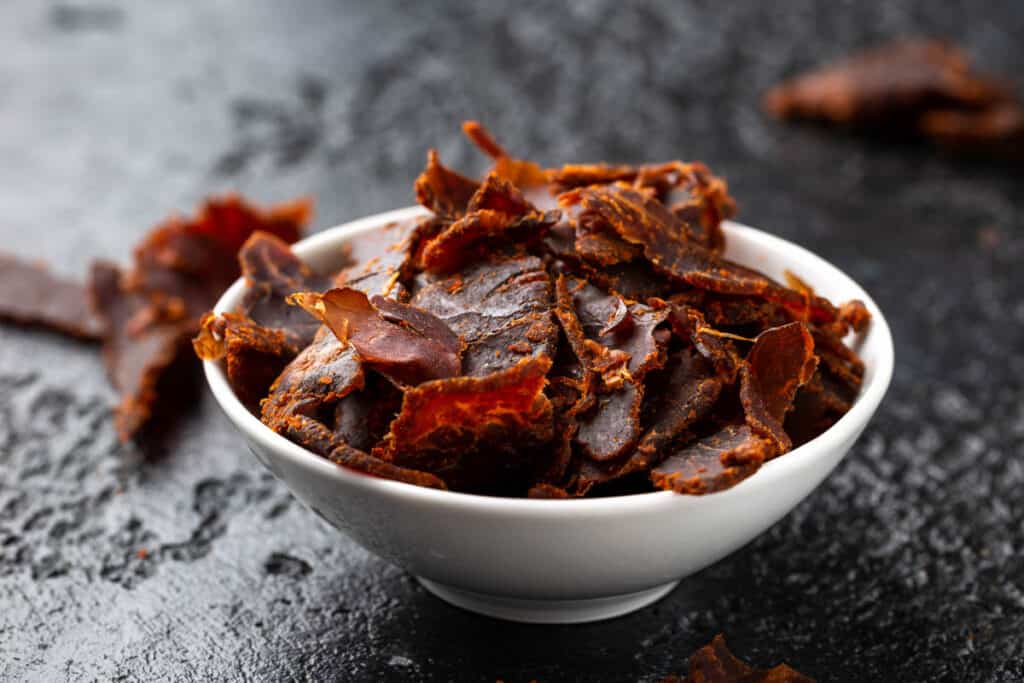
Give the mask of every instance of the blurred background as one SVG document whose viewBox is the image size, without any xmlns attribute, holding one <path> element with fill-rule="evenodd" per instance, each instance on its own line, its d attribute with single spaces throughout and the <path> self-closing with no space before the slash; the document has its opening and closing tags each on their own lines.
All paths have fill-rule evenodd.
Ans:
<svg viewBox="0 0 1024 683">
<path fill-rule="evenodd" d="M 683 583 L 669 598 L 635 615 L 599 625 L 539 628 L 499 623 L 459 612 L 424 593 L 413 580 L 321 525 L 254 463 L 206 393 L 180 428 L 139 448 L 118 446 L 105 407 L 113 401 L 95 348 L 45 333 L 0 325 L 0 653 L 0 677 L 9 680 L 281 680 L 302 678 L 495 680 L 654 680 L 684 668 L 687 655 L 722 630 L 737 653 L 762 665 L 784 660 L 821 680 L 1024 680 L 1024 512 L 1019 493 L 1024 482 L 1024 183 L 1020 167 L 952 159 L 917 141 L 878 139 L 771 120 L 758 109 L 761 92 L 787 76 L 893 38 L 936 35 L 968 51 L 980 71 L 1009 78 L 1019 90 L 1024 69 L 1024 5 L 1019 2 L 703 2 L 429 3 L 239 0 L 168 2 L 5 0 L 0 15 L 0 248 L 23 258 L 47 260 L 55 271 L 83 278 L 93 257 L 127 261 L 133 244 L 168 212 L 189 210 L 208 194 L 234 189 L 263 204 L 309 193 L 317 199 L 314 230 L 414 202 L 412 183 L 432 145 L 454 167 L 478 173 L 487 163 L 460 135 L 461 120 L 479 118 L 513 154 L 551 165 L 572 161 L 702 160 L 727 180 L 739 206 L 738 220 L 799 242 L 851 273 L 886 310 L 897 341 L 897 370 L 890 396 L 852 454 L 802 506 L 749 547 Z"/>
</svg>

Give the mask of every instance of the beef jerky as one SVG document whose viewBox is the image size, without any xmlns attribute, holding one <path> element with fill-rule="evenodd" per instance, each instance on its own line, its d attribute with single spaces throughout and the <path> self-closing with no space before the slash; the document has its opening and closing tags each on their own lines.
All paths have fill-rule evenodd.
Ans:
<svg viewBox="0 0 1024 683">
<path fill-rule="evenodd" d="M 482 151 L 494 160 L 493 174 L 506 181 L 511 183 L 524 192 L 531 202 L 542 210 L 555 209 L 556 203 L 554 195 L 549 189 L 550 173 L 536 163 L 515 158 L 509 155 L 487 130 L 477 121 L 465 121 L 463 125 L 463 130 L 467 137 Z"/>
<path fill-rule="evenodd" d="M 848 390 L 828 375 L 828 371 L 819 366 L 810 380 L 798 391 L 793 403 L 793 407 L 786 417 L 784 428 L 795 446 L 802 445 L 825 431 L 852 407 L 852 401 L 856 394 L 850 395 Z"/>
<path fill-rule="evenodd" d="M 551 181 L 561 193 L 575 188 L 603 184 L 609 184 L 621 181 L 631 182 L 636 179 L 640 172 L 638 167 L 627 165 L 611 165 L 600 163 L 596 164 L 566 164 L 551 174 Z"/>
<path fill-rule="evenodd" d="M 238 398 L 250 409 L 258 407 L 260 400 L 267 395 L 269 388 L 285 367 L 298 353 L 303 342 L 289 331 L 263 327 L 244 315 L 232 313 L 218 315 L 210 313 L 205 316 L 201 322 L 199 335 L 193 340 L 193 348 L 202 360 L 219 360 L 224 357 L 228 381 Z"/>
<path fill-rule="evenodd" d="M 728 489 L 754 473 L 767 458 L 774 454 L 771 444 L 753 433 L 748 425 L 728 425 L 716 433 L 673 451 L 650 473 L 652 483 L 658 488 L 687 494 L 700 495 Z"/>
<path fill-rule="evenodd" d="M 17 323 L 47 327 L 62 333 L 84 339 L 99 339 L 104 333 L 103 322 L 90 310 L 87 290 L 82 285 L 52 274 L 44 265 L 24 262 L 8 255 L 0 254 L 0 318 L 5 318 Z"/>
<path fill-rule="evenodd" d="M 287 296 L 297 292 L 326 290 L 330 285 L 330 279 L 315 273 L 294 254 L 286 242 L 268 233 L 257 232 L 243 245 L 238 256 L 247 287 L 239 309 L 255 322 L 265 327 L 287 330 L 297 336 L 304 346 L 311 342 L 320 325 L 303 312 L 287 303 Z"/>
<path fill-rule="evenodd" d="M 420 217 L 389 223 L 381 229 L 361 233 L 350 242 L 349 256 L 355 263 L 341 271 L 335 279 L 334 286 L 358 289 L 369 296 L 379 295 L 399 301 L 408 301 L 409 294 L 403 281 L 409 274 L 418 246 L 442 228 L 444 223 L 433 217 Z"/>
<path fill-rule="evenodd" d="M 937 40 L 909 40 L 882 46 L 784 82 L 767 92 L 763 101 L 764 108 L 775 117 L 810 119 L 848 126 L 878 126 L 912 128 L 923 112 L 934 109 L 980 110 L 1007 99 L 1007 91 L 1004 87 L 972 72 L 967 57 L 958 49 Z"/>
<path fill-rule="evenodd" d="M 736 657 L 728 648 L 723 636 L 720 634 L 715 636 L 711 642 L 695 652 L 689 659 L 687 676 L 681 679 L 673 675 L 665 678 L 661 683 L 815 683 L 812 679 L 783 664 L 764 670 L 756 669 Z"/>
<path fill-rule="evenodd" d="M 597 396 L 594 407 L 589 411 L 578 417 L 579 428 L 576 437 L 576 442 L 586 456 L 598 462 L 604 462 L 619 458 L 633 447 L 640 434 L 640 415 L 643 398 L 643 386 L 636 381 L 627 381 L 614 391 Z"/>
<path fill-rule="evenodd" d="M 810 379 L 817 365 L 814 340 L 803 323 L 795 322 L 786 325 L 769 329 L 759 335 L 749 353 L 741 371 L 740 396 L 747 422 L 756 434 L 770 441 L 779 454 L 784 453 L 792 448 L 792 441 L 783 428 L 784 419 L 791 407 L 798 389 Z"/>
<path fill-rule="evenodd" d="M 676 305 L 670 313 L 669 320 L 676 335 L 691 342 L 696 350 L 712 364 L 723 383 L 728 385 L 734 383 L 740 368 L 741 360 L 736 346 L 728 334 L 724 334 L 710 327 L 699 310 L 687 305 Z"/>
<path fill-rule="evenodd" d="M 410 389 L 405 394 L 401 411 L 377 453 L 384 459 L 401 466 L 435 473 L 453 489 L 479 491 L 506 490 L 508 486 L 528 481 L 530 474 L 544 467 L 553 432 L 551 403 L 544 394 L 545 376 L 552 364 L 549 357 L 526 358 L 510 368 L 482 377 L 460 377 L 429 382 Z"/>
<path fill-rule="evenodd" d="M 669 189 L 662 201 L 674 215 L 689 226 L 693 238 L 704 246 L 714 251 L 720 251 L 724 248 L 725 238 L 721 226 L 722 221 L 733 216 L 736 211 L 736 203 L 728 193 L 727 184 L 721 178 L 714 176 L 704 164 L 698 162 L 692 163 L 682 163 L 676 162 L 670 166 L 671 179 Z"/>
<path fill-rule="evenodd" d="M 414 385 L 427 380 L 451 377 L 460 373 L 462 343 L 443 321 L 424 310 L 377 296 L 369 298 L 362 292 L 351 288 L 338 288 L 322 294 L 304 293 L 293 295 L 292 300 L 330 327 L 337 339 L 355 348 L 361 361 L 400 383 Z"/>
<path fill-rule="evenodd" d="M 366 374 L 365 387 L 346 396 L 336 403 L 333 422 L 333 431 L 341 440 L 355 448 L 368 452 L 378 445 L 387 433 L 391 422 L 397 415 L 401 407 L 403 392 L 389 380 L 375 372 L 369 370 Z"/>
<path fill-rule="evenodd" d="M 427 166 L 415 182 L 414 186 L 417 202 L 437 215 L 452 220 L 464 214 L 470 200 L 479 187 L 478 183 L 442 165 L 436 150 L 432 149 L 428 151 Z"/>
<path fill-rule="evenodd" d="M 420 253 L 418 266 L 423 270 L 437 274 L 450 273 L 471 262 L 487 257 L 488 253 L 494 250 L 492 243 L 530 243 L 539 241 L 547 230 L 558 220 L 559 213 L 555 211 L 543 213 L 532 212 L 519 216 L 499 211 L 483 209 L 468 213 L 446 227 L 435 237 L 426 242 Z"/>
<path fill-rule="evenodd" d="M 337 464 L 376 477 L 429 488 L 444 490 L 448 488 L 444 481 L 432 474 L 424 471 L 402 467 L 376 457 L 346 444 L 341 444 L 329 452 L 328 459 Z"/>
<path fill-rule="evenodd" d="M 365 386 L 365 375 L 359 356 L 353 347 L 340 341 L 325 325 L 317 334 L 312 344 L 301 351 L 296 358 L 289 363 L 273 384 L 267 397 L 261 404 L 261 420 L 273 429 L 278 430 L 287 418 L 297 415 L 326 419 L 324 414 L 343 398 Z"/>
<path fill-rule="evenodd" d="M 100 261 L 93 263 L 90 275 L 90 295 L 92 304 L 107 331 L 103 345 L 103 355 L 110 381 L 121 397 L 114 411 L 116 430 L 123 441 L 129 440 L 150 417 L 157 398 L 157 383 L 164 371 L 172 364 L 191 333 L 191 327 L 182 323 L 183 311 L 162 309 L 147 297 L 124 289 L 122 272 L 116 265 Z"/>
<path fill-rule="evenodd" d="M 953 109 L 933 109 L 922 114 L 918 124 L 919 132 L 948 151 L 969 156 L 979 156 L 1018 162 L 1024 160 L 1024 106 L 1017 102 L 998 103 L 981 111 L 968 111 Z"/>
<path fill-rule="evenodd" d="M 642 248 L 621 239 L 613 232 L 607 229 L 601 220 L 592 220 L 593 215 L 583 211 L 576 219 L 575 242 L 575 249 L 579 258 L 595 267 L 605 267 L 634 261 L 642 256 Z"/>
<path fill-rule="evenodd" d="M 418 278 L 411 304 L 439 317 L 464 341 L 465 347 L 462 357 L 462 373 L 471 376 L 483 376 L 513 366 L 525 357 L 554 357 L 558 332 L 552 317 L 552 300 L 551 283 L 540 259 L 529 255 L 510 258 L 493 258 L 467 266 L 454 276 L 438 277 L 424 274 Z"/>
</svg>

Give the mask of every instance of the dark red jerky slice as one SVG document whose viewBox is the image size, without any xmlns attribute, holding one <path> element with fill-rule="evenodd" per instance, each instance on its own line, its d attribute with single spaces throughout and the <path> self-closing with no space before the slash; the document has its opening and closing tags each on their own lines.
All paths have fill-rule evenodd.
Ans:
<svg viewBox="0 0 1024 683">
<path fill-rule="evenodd" d="M 164 371 L 174 362 L 193 329 L 179 317 L 170 317 L 150 300 L 140 294 L 125 291 L 122 284 L 123 275 L 117 266 L 106 262 L 98 261 L 93 264 L 90 275 L 89 291 L 92 305 L 107 331 L 103 345 L 103 355 L 109 377 L 121 400 L 115 409 L 115 426 L 122 441 L 128 441 L 150 417 L 157 398 L 156 386 Z"/>
<path fill-rule="evenodd" d="M 554 435 L 551 403 L 544 394 L 545 376 L 551 366 L 550 358 L 526 358 L 514 366 L 484 377 L 459 377 L 425 383 L 406 391 L 400 415 L 393 423 L 383 445 L 375 454 L 398 465 L 433 472 L 455 490 L 484 491 L 507 490 L 511 486 L 525 486 L 531 474 L 543 468 L 551 455 L 548 447 Z"/>
<path fill-rule="evenodd" d="M 665 448 L 684 435 L 686 431 L 709 415 L 722 390 L 722 384 L 709 363 L 692 349 L 681 349 L 673 354 L 665 368 L 652 374 L 647 392 L 649 399 L 645 407 L 644 424 L 649 426 L 637 445 L 637 456 L 642 457 L 645 464 L 652 465 L 658 462 Z"/>
<path fill-rule="evenodd" d="M 239 253 L 239 259 L 247 287 L 240 309 L 254 321 L 264 327 L 288 330 L 297 336 L 305 345 L 311 342 L 320 325 L 302 311 L 287 303 L 286 298 L 293 293 L 305 291 L 323 291 L 330 287 L 330 278 L 318 275 L 294 255 L 288 244 L 271 234 L 258 232 L 247 241 Z"/>
<path fill-rule="evenodd" d="M 646 261 L 636 261 L 599 268 L 583 267 L 589 279 L 596 284 L 613 292 L 629 301 L 645 301 L 653 298 L 666 299 L 686 286 L 678 283 L 673 283 L 657 272 Z"/>
<path fill-rule="evenodd" d="M 724 638 L 720 633 L 707 645 L 695 652 L 689 659 L 687 676 L 681 680 L 674 676 L 667 677 L 661 683 L 814 683 L 813 679 L 803 675 L 782 663 L 770 669 L 762 670 L 755 669 L 739 659 L 728 649 Z"/>
<path fill-rule="evenodd" d="M 482 376 L 516 365 L 524 356 L 555 356 L 558 330 L 552 318 L 552 289 L 550 280 L 539 258 L 528 256 L 483 260 L 465 267 L 460 273 L 447 277 L 440 277 L 424 274 L 418 277 L 411 304 L 431 313 L 445 322 L 466 344 L 462 359 L 462 374 Z"/>
<path fill-rule="evenodd" d="M 250 409 L 258 408 L 261 399 L 267 395 L 269 388 L 285 367 L 299 352 L 302 344 L 297 337 L 287 331 L 263 327 L 244 315 L 229 313 L 218 315 L 209 313 L 201 321 L 199 334 L 193 341 L 193 348 L 202 360 L 217 360 L 224 358 L 227 377 L 237 397 Z"/>
<path fill-rule="evenodd" d="M 492 170 L 471 198 L 467 207 L 467 213 L 484 210 L 508 214 L 514 216 L 520 216 L 537 211 L 535 207 L 528 201 L 520 190 L 512 183 L 503 179 Z"/>
<path fill-rule="evenodd" d="M 729 194 L 725 181 L 713 175 L 703 163 L 677 163 L 672 166 L 673 179 L 669 190 L 663 200 L 673 214 L 689 225 L 695 239 L 709 249 L 720 251 L 724 248 L 725 240 L 721 225 L 722 221 L 733 216 L 736 210 L 736 203 Z"/>
<path fill-rule="evenodd" d="M 318 417 L 322 415 L 325 407 L 331 407 L 346 396 L 364 387 L 365 379 L 362 363 L 354 348 L 340 342 L 325 325 L 317 334 L 312 344 L 301 351 L 297 357 L 289 363 L 271 387 L 269 395 L 261 404 L 261 418 L 264 423 L 276 430 L 284 419 L 295 415 Z"/>
<path fill-rule="evenodd" d="M 797 392 L 792 409 L 786 416 L 784 428 L 796 447 L 816 437 L 832 426 L 836 421 L 852 407 L 852 401 L 855 395 L 851 396 L 820 366 L 811 379 Z"/>
<path fill-rule="evenodd" d="M 488 257 L 497 244 L 508 243 L 530 244 L 539 242 L 549 228 L 557 222 L 559 215 L 558 210 L 544 213 L 532 212 L 521 216 L 492 210 L 482 209 L 468 213 L 443 229 L 440 233 L 425 244 L 419 254 L 419 268 L 435 274 L 451 273 L 469 263 Z"/>
<path fill-rule="evenodd" d="M 576 443 L 584 454 L 591 459 L 600 462 L 614 460 L 621 457 L 632 449 L 641 433 L 640 415 L 643 398 L 643 386 L 635 382 L 625 382 L 617 391 L 597 396 L 594 407 L 577 418 L 579 428 L 576 437 Z"/>
<path fill-rule="evenodd" d="M 783 423 L 799 388 L 811 379 L 817 364 L 814 341 L 810 333 L 802 323 L 795 322 L 783 326 L 772 328 L 760 334 L 751 349 L 741 370 L 740 398 L 747 422 L 756 434 L 770 441 L 779 455 L 792 449 L 792 441 L 783 428 Z"/>
<path fill-rule="evenodd" d="M 651 480 L 655 487 L 680 493 L 698 495 L 716 492 L 730 488 L 754 473 L 773 452 L 770 444 L 753 433 L 749 426 L 729 425 L 716 433 L 672 452 L 656 467 L 651 470 Z M 725 464 L 731 462 L 742 463 L 733 465 Z"/>
<path fill-rule="evenodd" d="M 580 187 L 603 184 L 608 184 L 620 181 L 634 181 L 641 171 L 638 167 L 626 165 L 611 165 L 600 163 L 598 164 L 567 164 L 551 173 L 551 181 L 559 191 L 565 191 Z"/>
<path fill-rule="evenodd" d="M 443 321 L 426 311 L 378 296 L 368 299 L 363 292 L 349 288 L 339 288 L 322 294 L 304 293 L 293 295 L 292 300 L 330 327 L 337 339 L 354 347 L 362 362 L 400 383 L 414 385 L 428 380 L 455 376 L 460 373 L 462 343 Z"/>
<path fill-rule="evenodd" d="M 124 288 L 172 300 L 197 324 L 200 317 L 239 275 L 238 252 L 253 233 L 260 231 L 274 235 L 289 243 L 297 240 L 311 213 L 311 204 L 305 199 L 261 210 L 249 205 L 237 196 L 231 195 L 224 198 L 207 200 L 193 219 L 173 217 L 152 230 L 134 250 L 134 267 L 124 278 Z"/>
<path fill-rule="evenodd" d="M 92 312 L 89 306 L 87 289 L 82 285 L 54 275 L 43 265 L 25 262 L 0 252 L 0 317 L 20 324 L 41 326 L 66 334 L 85 339 L 100 339 L 104 332 L 104 326 L 101 319 Z"/>
<path fill-rule="evenodd" d="M 388 431 L 390 424 L 397 415 L 401 407 L 403 392 L 389 380 L 370 370 L 366 376 L 366 387 L 350 394 L 336 403 L 333 424 L 333 431 L 341 440 L 358 449 L 369 452 L 379 444 Z"/>
<path fill-rule="evenodd" d="M 575 249 L 579 258 L 595 267 L 605 267 L 623 263 L 628 263 L 641 257 L 643 253 L 641 248 L 636 245 L 626 242 L 610 231 L 605 228 L 603 223 L 599 221 L 589 221 L 587 212 L 578 216 L 575 234 Z"/>
<path fill-rule="evenodd" d="M 935 109 L 983 110 L 1008 99 L 1007 90 L 1001 85 L 972 73 L 966 55 L 950 45 L 937 40 L 904 40 L 869 50 L 786 81 L 767 92 L 763 100 L 763 107 L 775 117 L 819 120 L 846 126 L 913 128 L 923 112 Z"/>
<path fill-rule="evenodd" d="M 430 473 L 398 466 L 393 463 L 382 460 L 359 449 L 354 448 L 346 444 L 342 444 L 329 453 L 328 459 L 337 464 L 376 477 L 439 490 L 447 490 L 447 485 L 438 477 Z"/>
<path fill-rule="evenodd" d="M 344 446 L 343 442 L 325 425 L 316 419 L 304 414 L 291 414 L 283 417 L 272 425 L 273 429 L 281 435 L 308 450 L 325 457 L 337 448 Z"/>
<path fill-rule="evenodd" d="M 674 333 L 682 339 L 690 341 L 701 355 L 711 362 L 723 384 L 734 384 L 742 361 L 733 342 L 706 324 L 702 313 L 693 307 L 685 305 L 677 305 L 672 308 L 669 318 Z"/>
<path fill-rule="evenodd" d="M 414 187 L 418 203 L 440 216 L 454 220 L 465 213 L 470 200 L 480 186 L 477 182 L 449 169 L 441 164 L 436 150 L 432 149 L 428 151 L 427 166 L 415 182 Z"/>
<path fill-rule="evenodd" d="M 434 217 L 421 217 L 390 223 L 380 230 L 374 230 L 358 235 L 349 242 L 350 256 L 354 264 L 340 271 L 334 281 L 334 287 L 350 287 L 364 292 L 369 296 L 379 295 L 401 301 L 408 301 L 409 294 L 403 282 L 411 271 L 417 247 L 442 227 L 442 222 Z"/>
</svg>

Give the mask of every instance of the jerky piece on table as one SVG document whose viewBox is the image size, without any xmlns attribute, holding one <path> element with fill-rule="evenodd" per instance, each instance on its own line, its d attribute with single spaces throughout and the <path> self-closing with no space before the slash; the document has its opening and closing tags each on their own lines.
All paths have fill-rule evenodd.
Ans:
<svg viewBox="0 0 1024 683">
<path fill-rule="evenodd" d="M 421 274 L 416 281 L 416 289 L 410 303 L 440 318 L 464 341 L 465 347 L 462 357 L 462 374 L 484 376 L 513 366 L 526 357 L 554 357 L 559 331 L 552 318 L 552 289 L 550 279 L 539 258 L 529 256 L 507 258 L 498 258 L 469 265 L 459 273 L 446 277 Z"/>
<path fill-rule="evenodd" d="M 269 388 L 287 365 L 299 352 L 306 342 L 287 330 L 267 328 L 240 314 L 234 313 L 215 314 L 209 313 L 202 319 L 198 336 L 193 341 L 193 348 L 202 360 L 218 360 L 224 357 L 228 381 L 237 396 L 249 409 L 258 408 L 261 399 L 267 395 Z"/>
<path fill-rule="evenodd" d="M 91 340 L 100 339 L 105 331 L 102 320 L 93 313 L 89 306 L 87 289 L 83 285 L 54 275 L 42 264 L 24 262 L 9 255 L 0 253 L 0 317 L 20 324 L 46 327 L 68 335 Z"/>
<path fill-rule="evenodd" d="M 780 303 L 798 314 L 818 322 L 833 322 L 837 312 L 828 302 L 819 297 L 809 306 L 802 295 L 780 285 L 758 272 L 725 260 L 699 242 L 692 229 L 649 193 L 622 185 L 608 185 L 578 189 L 560 196 L 562 205 L 582 204 L 584 208 L 599 215 L 628 242 L 641 245 L 645 254 L 655 268 L 692 286 L 723 294 L 755 295 Z"/>
<path fill-rule="evenodd" d="M 713 640 L 690 656 L 688 664 L 688 673 L 684 679 L 672 674 L 664 679 L 661 683 L 815 683 L 812 679 L 796 671 L 784 663 L 768 669 L 756 669 L 736 657 L 728 648 L 723 635 L 717 634 Z"/>
<path fill-rule="evenodd" d="M 429 149 L 427 165 L 424 170 L 416 180 L 414 186 L 417 202 L 437 215 L 449 220 L 455 220 L 465 213 L 470 200 L 479 187 L 479 183 L 449 169 L 441 164 L 436 150 Z"/>
<path fill-rule="evenodd" d="M 379 295 L 399 301 L 407 301 L 410 295 L 402 281 L 408 277 L 417 247 L 444 226 L 439 218 L 429 216 L 412 218 L 387 224 L 382 228 L 360 233 L 346 244 L 352 265 L 340 271 L 334 282 L 334 287 L 349 287 L 360 290 L 370 296 Z"/>
<path fill-rule="evenodd" d="M 314 339 L 313 343 L 301 351 L 296 358 L 289 363 L 272 385 L 268 396 L 261 403 L 261 420 L 275 431 L 283 432 L 286 421 L 295 416 L 301 416 L 325 422 L 336 404 L 350 394 L 365 387 L 365 374 L 358 355 L 350 345 L 341 343 L 327 327 L 323 326 Z M 322 455 L 326 454 L 325 450 L 314 449 Z"/>
<path fill-rule="evenodd" d="M 980 110 L 1007 99 L 1007 91 L 1003 86 L 972 72 L 967 57 L 954 47 L 937 40 L 908 40 L 872 49 L 789 80 L 768 91 L 763 98 L 764 109 L 778 118 L 809 119 L 847 126 L 902 128 L 914 128 L 922 112 L 935 109 Z"/>
<path fill-rule="evenodd" d="M 97 260 L 91 268 L 89 293 L 93 304 L 107 331 L 103 343 L 103 355 L 109 379 L 121 398 L 115 409 L 115 426 L 122 441 L 127 441 L 150 417 L 157 398 L 157 384 L 165 369 L 172 364 L 193 330 L 182 319 L 183 313 L 179 308 L 168 312 L 140 293 L 125 291 L 122 281 L 124 276 L 117 265 Z"/>
<path fill-rule="evenodd" d="M 1024 161 L 1024 106 L 1018 103 L 1006 102 L 981 111 L 966 111 L 949 109 L 931 110 L 922 115 L 918 127 L 921 133 L 940 146 L 952 152 L 967 156 L 985 157 L 1010 161 Z"/>
<path fill-rule="evenodd" d="M 767 330 L 757 337 L 741 370 L 740 396 L 747 422 L 755 433 L 771 442 L 778 455 L 792 449 L 792 441 L 783 428 L 783 423 L 799 388 L 811 379 L 817 364 L 814 340 L 804 324 L 796 322 Z"/>
<path fill-rule="evenodd" d="M 545 376 L 552 364 L 549 357 L 526 358 L 510 368 L 482 377 L 458 377 L 424 383 L 406 391 L 400 415 L 392 424 L 382 446 L 373 453 L 400 466 L 431 472 L 445 481 L 450 488 L 465 491 L 522 494 L 538 472 L 546 468 L 551 454 L 548 447 L 553 437 L 552 407 L 544 392 Z"/>
<path fill-rule="evenodd" d="M 757 471 L 762 463 L 775 454 L 772 445 L 758 436 L 746 425 L 728 425 L 716 433 L 668 453 L 667 457 L 650 472 L 651 482 L 658 488 L 685 494 L 702 495 L 730 488 Z"/>
<path fill-rule="evenodd" d="M 378 296 L 369 298 L 361 291 L 349 288 L 338 288 L 322 294 L 302 293 L 293 295 L 290 299 L 327 325 L 340 342 L 352 345 L 362 362 L 401 384 L 414 385 L 427 380 L 451 377 L 460 374 L 462 342 L 444 322 L 427 311 Z"/>
<path fill-rule="evenodd" d="M 316 274 L 294 254 L 286 242 L 269 233 L 257 232 L 243 245 L 238 257 L 247 286 L 240 308 L 251 319 L 264 327 L 287 330 L 296 335 L 303 346 L 310 344 L 320 325 L 301 310 L 287 303 L 286 298 L 293 293 L 305 291 L 322 291 L 330 288 L 330 278 Z"/>
</svg>

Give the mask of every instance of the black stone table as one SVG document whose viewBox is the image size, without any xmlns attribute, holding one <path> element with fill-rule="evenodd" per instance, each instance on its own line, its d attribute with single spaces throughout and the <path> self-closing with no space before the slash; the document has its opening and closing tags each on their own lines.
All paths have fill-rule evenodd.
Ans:
<svg viewBox="0 0 1024 683">
<path fill-rule="evenodd" d="M 891 319 L 899 357 L 893 386 L 877 417 L 839 469 L 796 510 L 750 546 L 686 581 L 664 601 L 628 617 L 584 626 L 540 627 L 497 622 L 452 608 L 426 593 L 411 577 L 370 555 L 308 513 L 247 452 L 204 390 L 189 413 L 126 448 L 118 445 L 108 415 L 112 399 L 96 348 L 47 333 L 0 326 L 0 680 L 654 680 L 685 667 L 687 655 L 721 631 L 739 654 L 762 666 L 784 660 L 822 680 L 1024 680 L 1024 183 L 1021 169 L 952 162 L 919 145 L 867 140 L 767 120 L 757 110 L 757 94 L 785 74 L 871 43 L 908 33 L 948 36 L 968 48 L 984 68 L 1019 79 L 1024 67 L 1024 6 L 1017 0 L 996 2 L 572 3 L 419 3 L 246 0 L 183 3 L 116 0 L 5 0 L 0 15 L 0 247 L 81 277 L 93 256 L 127 260 L 132 242 L 171 210 L 189 210 L 205 193 L 235 188 L 265 202 L 312 192 L 318 203 L 317 228 L 412 202 L 411 183 L 432 143 L 455 165 L 479 171 L 484 163 L 458 135 L 462 118 L 481 118 L 513 151 L 542 161 L 700 158 L 729 180 L 743 220 L 809 246 L 865 284 Z"/>
</svg>

